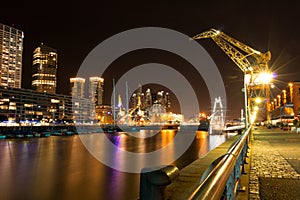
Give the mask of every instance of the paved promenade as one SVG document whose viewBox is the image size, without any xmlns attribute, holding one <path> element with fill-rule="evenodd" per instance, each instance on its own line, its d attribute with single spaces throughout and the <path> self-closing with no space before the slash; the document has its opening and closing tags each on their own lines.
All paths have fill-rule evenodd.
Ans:
<svg viewBox="0 0 300 200">
<path fill-rule="evenodd" d="M 238 135 L 235 136 L 230 138 L 225 142 L 219 146 L 212 150 L 205 156 L 195 161 L 181 170 L 180 169 L 180 174 L 178 178 L 169 186 L 168 187 L 167 195 L 167 199 L 174 200 L 180 200 L 187 199 L 190 194 L 192 194 L 192 193 L 199 183 L 201 177 L 205 171 L 210 165 L 213 161 L 222 155 L 224 155 L 233 142 L 240 136 Z"/>
<path fill-rule="evenodd" d="M 245 190 L 238 193 L 237 200 L 300 200 L 300 133 L 294 133 L 290 131 L 285 131 L 278 128 L 268 129 L 265 127 L 254 127 L 250 136 L 250 147 L 245 168 L 246 174 L 243 174 L 241 178 L 241 188 Z M 180 175 L 168 188 L 168 199 L 187 199 L 187 194 L 191 194 L 205 170 L 213 160 L 226 152 L 228 148 L 237 136 L 230 139 L 215 149 L 210 152 L 206 156 L 195 161 L 180 171 Z"/>
<path fill-rule="evenodd" d="M 249 188 L 248 199 L 252 200 L 256 199 L 285 200 L 285 199 L 292 200 L 300 200 L 300 134 L 289 131 L 284 131 L 278 128 L 268 129 L 265 127 L 254 127 L 251 137 L 250 159 Z"/>
</svg>

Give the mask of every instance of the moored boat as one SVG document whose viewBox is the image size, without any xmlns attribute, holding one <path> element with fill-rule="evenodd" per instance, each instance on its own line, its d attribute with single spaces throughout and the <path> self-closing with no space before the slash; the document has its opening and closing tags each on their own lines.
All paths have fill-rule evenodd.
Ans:
<svg viewBox="0 0 300 200">
<path fill-rule="evenodd" d="M 210 122 L 206 117 L 204 118 L 200 118 L 198 127 L 198 131 L 208 131 L 210 126 Z"/>
</svg>

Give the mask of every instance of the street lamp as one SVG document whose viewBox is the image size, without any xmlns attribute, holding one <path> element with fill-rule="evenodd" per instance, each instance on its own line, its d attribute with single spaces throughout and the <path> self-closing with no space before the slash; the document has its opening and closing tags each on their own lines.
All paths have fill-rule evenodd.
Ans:
<svg viewBox="0 0 300 200">
<path fill-rule="evenodd" d="M 262 89 L 265 91 L 266 105 L 266 111 L 267 123 L 270 123 L 271 119 L 270 118 L 270 85 L 272 85 L 271 83 L 274 76 L 273 73 L 272 73 L 268 71 L 263 71 L 259 73 L 256 78 L 255 81 L 258 84 L 262 85 L 261 88 Z"/>
<path fill-rule="evenodd" d="M 274 110 L 275 108 L 274 101 L 272 101 L 271 104 L 271 110 Z"/>
<path fill-rule="evenodd" d="M 286 90 L 282 90 L 283 94 L 283 105 L 287 104 L 286 103 Z"/>
<path fill-rule="evenodd" d="M 288 85 L 290 90 L 290 101 L 292 104 L 293 100 L 293 83 L 289 83 Z"/>
<path fill-rule="evenodd" d="M 281 95 L 277 95 L 278 101 L 278 107 L 282 106 L 281 105 Z"/>
<path fill-rule="evenodd" d="M 245 127 L 247 130 L 249 123 L 249 116 L 250 116 L 248 104 L 248 84 L 249 84 L 251 80 L 251 76 L 250 74 L 246 74 L 245 72 L 244 77 L 244 99 L 245 109 L 244 107 L 245 111 Z"/>
</svg>

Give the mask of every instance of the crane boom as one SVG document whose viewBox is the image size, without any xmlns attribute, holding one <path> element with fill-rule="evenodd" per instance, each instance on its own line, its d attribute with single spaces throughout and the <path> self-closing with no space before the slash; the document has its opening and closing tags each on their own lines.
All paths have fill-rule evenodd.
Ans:
<svg viewBox="0 0 300 200">
<path fill-rule="evenodd" d="M 268 63 L 271 58 L 271 54 L 269 51 L 265 53 L 262 53 L 233 38 L 229 36 L 224 33 L 214 29 L 210 29 L 209 31 L 206 31 L 199 34 L 193 37 L 193 39 L 198 40 L 196 39 L 211 38 L 227 55 L 244 73 L 248 73 L 252 71 L 261 71 L 263 70 L 268 71 L 267 63 Z M 254 58 L 256 62 L 251 64 L 249 60 L 247 58 L 251 56 Z M 245 55 L 238 50 L 239 49 L 246 53 L 246 55 Z"/>
<path fill-rule="evenodd" d="M 248 110 L 247 105 L 252 106 L 250 101 L 256 97 L 261 96 L 261 94 L 257 95 L 256 90 L 264 90 L 266 99 L 267 121 L 270 122 L 270 114 L 269 97 L 270 93 L 268 83 L 259 84 L 257 85 L 254 80 L 258 77 L 259 73 L 269 73 L 268 64 L 271 58 L 271 54 L 270 51 L 263 53 L 254 49 L 243 43 L 229 36 L 224 33 L 214 29 L 209 30 L 201 33 L 192 38 L 196 40 L 198 39 L 211 38 L 227 55 L 245 74 L 250 74 L 250 82 L 248 86 L 247 92 L 245 92 L 245 99 L 247 99 L 248 103 L 246 101 L 245 104 L 246 110 Z M 248 57 L 252 57 L 251 61 Z M 246 94 L 252 92 L 247 96 Z"/>
</svg>

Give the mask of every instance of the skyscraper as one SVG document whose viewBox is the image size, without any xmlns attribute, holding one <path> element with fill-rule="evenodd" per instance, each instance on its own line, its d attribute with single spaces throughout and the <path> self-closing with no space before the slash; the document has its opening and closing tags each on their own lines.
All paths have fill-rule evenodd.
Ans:
<svg viewBox="0 0 300 200">
<path fill-rule="evenodd" d="M 0 85 L 10 87 L 21 88 L 22 66 L 23 41 L 24 35 L 22 31 L 17 29 L 13 27 L 7 26 L 0 23 Z"/>
<path fill-rule="evenodd" d="M 74 98 L 84 98 L 84 89 L 85 79 L 83 78 L 77 77 L 75 78 L 70 78 L 71 92 L 71 96 Z"/>
<path fill-rule="evenodd" d="M 32 86 L 33 90 L 35 90 L 39 92 L 44 92 L 54 94 L 56 93 L 56 89 L 57 81 L 56 77 L 57 71 L 57 50 L 47 46 L 42 43 L 41 44 L 41 45 L 34 50 L 33 55 L 32 76 Z"/>
<path fill-rule="evenodd" d="M 97 105 L 102 105 L 103 103 L 103 87 L 104 79 L 99 77 L 90 77 L 89 80 L 89 99 Z"/>
<path fill-rule="evenodd" d="M 96 106 L 100 106 L 103 105 L 104 93 L 103 95 L 104 91 L 104 79 L 100 79 L 100 81 L 98 83 L 96 93 Z"/>
<path fill-rule="evenodd" d="M 149 87 L 146 91 L 145 101 L 144 105 L 145 103 L 145 109 L 150 109 L 152 105 L 152 95 L 150 90 Z"/>
</svg>

